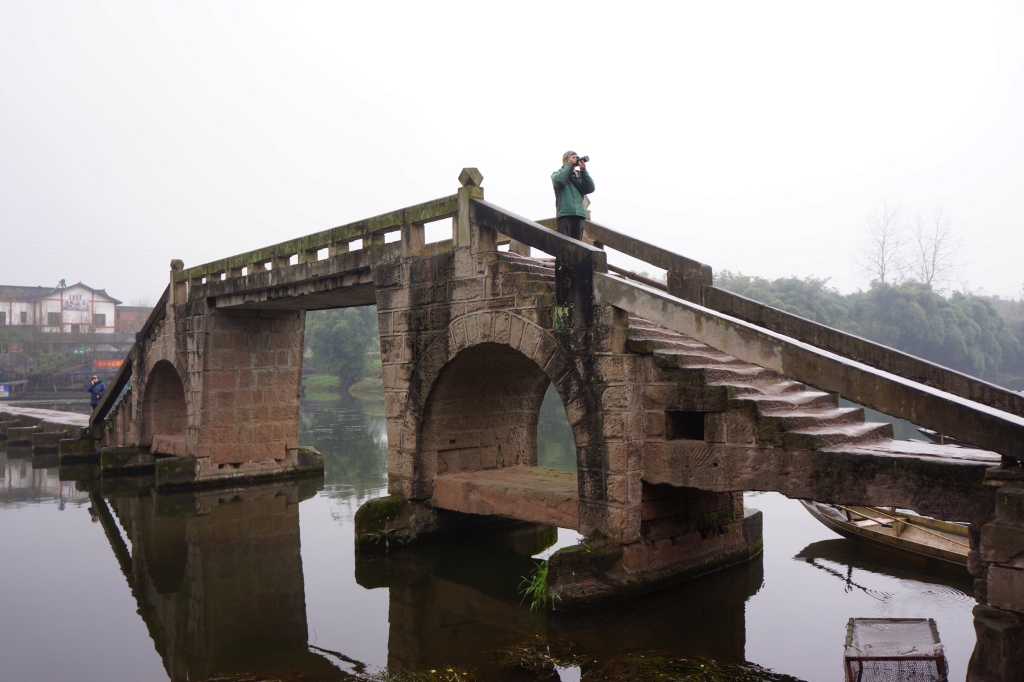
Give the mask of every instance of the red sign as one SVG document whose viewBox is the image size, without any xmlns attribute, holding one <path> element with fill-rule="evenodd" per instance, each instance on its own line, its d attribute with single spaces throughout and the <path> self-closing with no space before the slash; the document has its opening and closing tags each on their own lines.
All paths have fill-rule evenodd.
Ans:
<svg viewBox="0 0 1024 682">
<path fill-rule="evenodd" d="M 105 359 L 101 360 L 94 360 L 93 370 L 102 370 L 119 369 L 124 360 L 121 359 Z"/>
</svg>

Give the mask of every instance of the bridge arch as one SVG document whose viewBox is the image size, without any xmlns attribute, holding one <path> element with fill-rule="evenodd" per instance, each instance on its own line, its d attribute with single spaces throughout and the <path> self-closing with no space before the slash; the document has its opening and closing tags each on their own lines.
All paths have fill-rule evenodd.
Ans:
<svg viewBox="0 0 1024 682">
<path fill-rule="evenodd" d="M 172 362 L 162 359 L 154 363 L 147 376 L 143 391 L 142 402 L 142 444 L 148 446 L 152 444 L 154 436 L 159 435 L 181 440 L 182 445 L 187 432 L 188 420 L 184 386 L 178 371 Z"/>
<path fill-rule="evenodd" d="M 431 498 L 436 475 L 460 470 L 535 465 L 537 461 L 537 426 L 541 405 L 549 384 L 553 384 L 563 404 L 572 429 L 577 453 L 577 469 L 583 469 L 582 452 L 592 439 L 589 433 L 593 420 L 586 418 L 596 413 L 594 401 L 578 369 L 551 332 L 524 317 L 508 312 L 481 312 L 458 317 L 426 348 L 412 373 L 399 444 L 389 444 L 389 448 L 398 448 L 403 456 L 395 460 L 408 466 L 403 470 L 388 472 L 393 483 L 408 477 L 411 486 L 393 485 L 394 492 L 418 499 Z"/>
</svg>

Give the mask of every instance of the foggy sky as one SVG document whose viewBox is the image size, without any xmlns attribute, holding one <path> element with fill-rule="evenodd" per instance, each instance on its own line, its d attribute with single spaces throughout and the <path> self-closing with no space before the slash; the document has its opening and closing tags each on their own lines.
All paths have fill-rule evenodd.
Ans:
<svg viewBox="0 0 1024 682">
<path fill-rule="evenodd" d="M 818 275 L 847 292 L 869 283 L 853 262 L 870 211 L 884 199 L 900 204 L 908 219 L 942 208 L 967 241 L 957 286 L 1020 297 L 1024 280 L 1024 15 L 1020 2 L 528 3 L 497 3 L 65 2 L 3 0 L 0 11 L 0 284 L 45 285 L 82 281 L 127 302 L 156 299 L 166 285 L 172 257 L 194 265 L 453 193 L 461 167 L 479 167 L 488 199 L 521 215 L 539 219 L 555 213 L 549 177 L 567 148 L 592 156 L 594 220 L 724 269 L 772 277 Z"/>
</svg>

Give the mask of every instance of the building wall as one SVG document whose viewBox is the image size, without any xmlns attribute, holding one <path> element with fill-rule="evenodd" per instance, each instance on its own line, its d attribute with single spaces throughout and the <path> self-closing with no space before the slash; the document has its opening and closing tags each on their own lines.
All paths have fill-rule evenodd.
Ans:
<svg viewBox="0 0 1024 682">
<path fill-rule="evenodd" d="M 38 327 L 42 332 L 57 333 L 89 332 L 115 334 L 117 322 L 117 305 L 114 299 L 81 285 L 74 285 L 65 289 L 55 291 L 40 299 L 32 301 L 0 301 L 0 312 L 3 316 L 3 325 L 22 325 Z M 58 317 L 51 321 L 51 315 Z M 97 316 L 104 316 L 100 320 Z"/>
<path fill-rule="evenodd" d="M 34 326 L 36 323 L 36 312 L 34 303 L 26 301 L 0 301 L 0 311 L 4 316 L 3 324 L 8 325 L 30 325 Z M 24 312 L 25 318 L 24 323 L 21 319 Z"/>
</svg>

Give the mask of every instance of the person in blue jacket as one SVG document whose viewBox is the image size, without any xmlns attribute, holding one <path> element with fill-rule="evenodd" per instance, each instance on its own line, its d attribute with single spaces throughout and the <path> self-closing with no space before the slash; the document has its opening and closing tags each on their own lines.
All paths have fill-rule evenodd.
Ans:
<svg viewBox="0 0 1024 682">
<path fill-rule="evenodd" d="M 85 390 L 90 392 L 90 406 L 92 410 L 95 410 L 106 390 L 105 384 L 99 380 L 97 376 L 93 374 L 90 384 L 86 385 Z"/>
<path fill-rule="evenodd" d="M 595 191 L 595 184 L 587 170 L 585 160 L 572 151 L 568 151 L 562 156 L 563 166 L 551 176 L 556 198 L 556 224 L 558 232 L 578 240 L 582 239 L 584 225 L 587 215 L 583 197 Z"/>
</svg>

